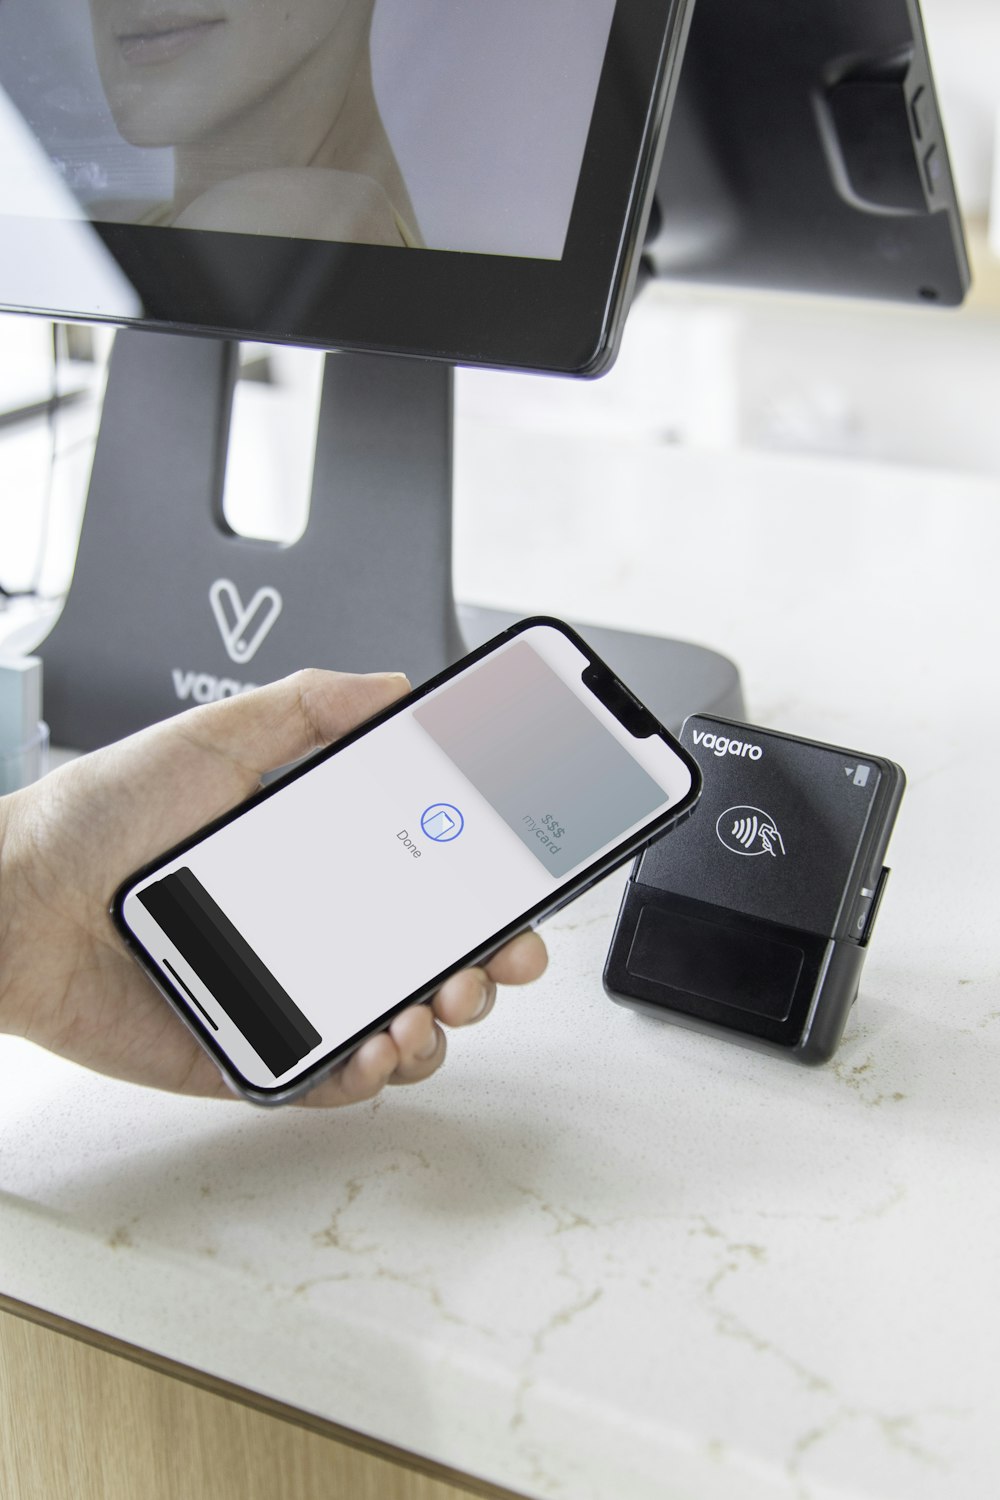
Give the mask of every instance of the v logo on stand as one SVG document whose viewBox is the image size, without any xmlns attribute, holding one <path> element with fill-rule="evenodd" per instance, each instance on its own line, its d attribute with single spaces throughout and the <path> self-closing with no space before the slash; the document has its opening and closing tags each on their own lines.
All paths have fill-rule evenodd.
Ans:
<svg viewBox="0 0 1000 1500">
<path fill-rule="evenodd" d="M 244 605 L 235 583 L 227 579 L 220 579 L 212 584 L 209 593 L 211 607 L 229 658 L 236 664 L 245 665 L 252 660 L 275 623 L 282 610 L 283 602 L 277 590 L 269 586 L 260 587 L 248 605 Z"/>
</svg>

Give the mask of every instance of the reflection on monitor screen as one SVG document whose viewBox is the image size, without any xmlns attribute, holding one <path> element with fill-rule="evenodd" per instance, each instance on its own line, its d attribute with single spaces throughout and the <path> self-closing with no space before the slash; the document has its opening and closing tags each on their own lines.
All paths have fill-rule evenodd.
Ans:
<svg viewBox="0 0 1000 1500">
<path fill-rule="evenodd" d="M 460 0 L 258 0 L 100 0 L 69 8 L 59 0 L 5 0 L 0 15 L 0 85 L 16 105 L 86 217 L 93 221 L 559 260 L 563 253 L 615 7 L 614 0 L 511 0 L 489 7 Z M 8 199 L 5 212 L 34 212 Z"/>
</svg>

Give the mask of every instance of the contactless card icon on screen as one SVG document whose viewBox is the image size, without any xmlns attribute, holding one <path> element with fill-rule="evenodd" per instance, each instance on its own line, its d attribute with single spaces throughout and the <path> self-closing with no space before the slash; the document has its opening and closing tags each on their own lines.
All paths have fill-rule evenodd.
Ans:
<svg viewBox="0 0 1000 1500">
<path fill-rule="evenodd" d="M 421 828 L 426 837 L 432 841 L 439 843 L 451 842 L 460 835 L 464 827 L 464 818 L 460 810 L 450 804 L 437 803 L 427 808 L 421 816 Z"/>
</svg>

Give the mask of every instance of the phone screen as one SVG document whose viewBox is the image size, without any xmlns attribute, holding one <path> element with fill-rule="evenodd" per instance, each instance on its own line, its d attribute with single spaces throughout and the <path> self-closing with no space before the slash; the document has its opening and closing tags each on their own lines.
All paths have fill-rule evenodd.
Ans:
<svg viewBox="0 0 1000 1500">
<path fill-rule="evenodd" d="M 359 1042 L 405 1004 L 431 992 L 442 978 L 553 906 L 591 873 L 623 858 L 638 835 L 692 801 L 695 774 L 664 732 L 635 737 L 582 681 L 593 658 L 555 624 L 526 627 L 403 706 L 143 873 L 118 894 L 115 914 L 157 978 L 240 1087 L 259 1097 L 283 1095 Z"/>
</svg>

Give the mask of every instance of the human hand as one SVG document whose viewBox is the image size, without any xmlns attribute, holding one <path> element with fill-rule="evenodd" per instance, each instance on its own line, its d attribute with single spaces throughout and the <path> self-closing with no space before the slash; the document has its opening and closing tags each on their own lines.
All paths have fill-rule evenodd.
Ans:
<svg viewBox="0 0 1000 1500">
<path fill-rule="evenodd" d="M 100 1072 L 140 1084 L 189 1094 L 233 1097 L 214 1063 L 150 983 L 126 950 L 107 913 L 112 894 L 129 874 L 233 807 L 258 788 L 261 775 L 325 746 L 396 700 L 409 688 L 404 676 L 388 674 L 357 676 L 308 669 L 269 686 L 216 704 L 195 708 L 64 766 L 38 783 L 0 801 L 0 1031 L 17 1034 Z M 446 1038 L 439 1022 L 455 1028 L 482 1018 L 493 1005 L 497 983 L 526 983 L 543 973 L 547 955 L 539 937 L 528 932 L 507 945 L 483 967 L 452 974 L 429 1004 L 409 1007 L 394 1018 L 387 1030 L 369 1039 L 301 1102 L 334 1107 L 373 1098 L 386 1083 L 417 1083 L 435 1073 L 445 1058 Z"/>
</svg>

